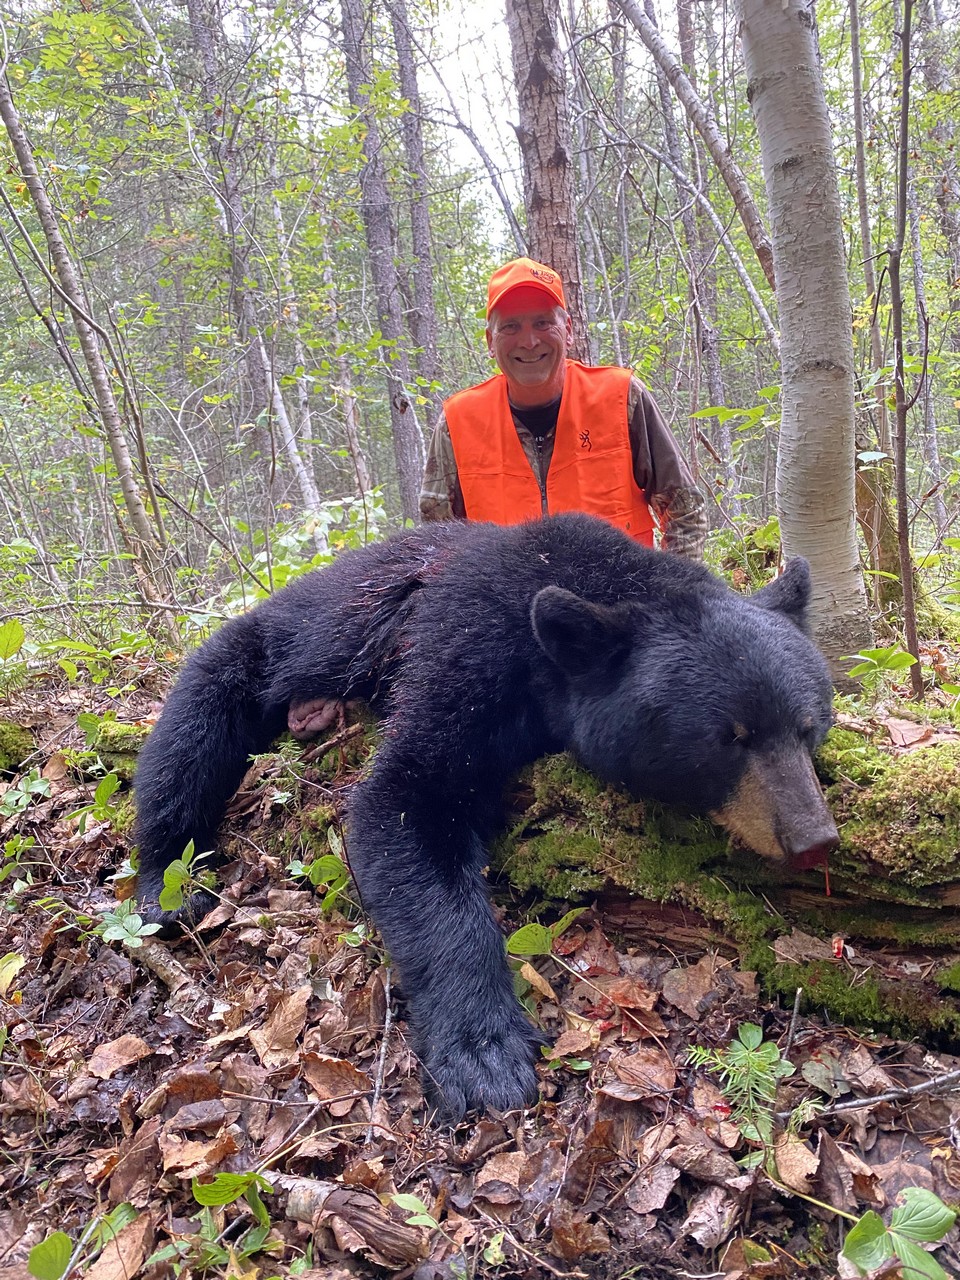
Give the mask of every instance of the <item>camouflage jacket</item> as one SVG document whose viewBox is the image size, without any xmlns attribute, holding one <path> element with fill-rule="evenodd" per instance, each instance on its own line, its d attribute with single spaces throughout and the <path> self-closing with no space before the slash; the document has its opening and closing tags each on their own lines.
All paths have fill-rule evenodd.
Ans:
<svg viewBox="0 0 960 1280">
<path fill-rule="evenodd" d="M 661 548 L 696 560 L 702 559 L 707 527 L 704 498 L 694 481 L 688 466 L 651 393 L 636 376 L 631 382 L 628 398 L 629 429 L 635 480 L 662 526 Z M 430 443 L 420 499 L 421 518 L 425 521 L 466 518 L 453 447 L 445 417 L 441 412 Z M 546 513 L 546 480 L 554 445 L 554 430 L 539 440 L 514 417 L 518 437 L 540 486 Z"/>
</svg>

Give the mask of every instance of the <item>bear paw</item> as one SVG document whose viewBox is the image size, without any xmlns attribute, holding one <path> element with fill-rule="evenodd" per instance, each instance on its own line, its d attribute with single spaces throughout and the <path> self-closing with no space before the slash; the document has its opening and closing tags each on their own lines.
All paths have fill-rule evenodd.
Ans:
<svg viewBox="0 0 960 1280">
<path fill-rule="evenodd" d="M 480 1027 L 446 1037 L 422 1056 L 427 1097 L 443 1119 L 450 1122 L 460 1121 L 467 1112 L 506 1111 L 522 1108 L 537 1102 L 538 1081 L 534 1066 L 543 1037 L 519 1014 L 504 1027 L 485 1035 Z"/>
</svg>

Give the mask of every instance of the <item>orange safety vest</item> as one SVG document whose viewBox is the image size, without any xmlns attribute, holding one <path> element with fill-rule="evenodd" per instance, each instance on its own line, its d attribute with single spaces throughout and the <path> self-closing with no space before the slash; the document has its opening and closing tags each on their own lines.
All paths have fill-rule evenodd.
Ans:
<svg viewBox="0 0 960 1280">
<path fill-rule="evenodd" d="M 604 519 L 648 546 L 653 546 L 654 517 L 634 477 L 627 408 L 632 371 L 616 367 L 590 367 L 568 359 L 552 457 L 546 480 L 546 509 L 549 514 L 578 510 Z M 509 525 L 540 518 L 544 512 L 540 486 L 519 439 L 508 401 L 506 378 L 500 374 L 445 401 L 444 412 L 453 447 L 467 519 Z"/>
</svg>

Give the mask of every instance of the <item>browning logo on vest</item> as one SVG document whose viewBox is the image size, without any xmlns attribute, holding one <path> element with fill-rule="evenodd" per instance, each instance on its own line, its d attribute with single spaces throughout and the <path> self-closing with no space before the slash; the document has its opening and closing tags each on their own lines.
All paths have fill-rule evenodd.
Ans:
<svg viewBox="0 0 960 1280">
<path fill-rule="evenodd" d="M 650 547 L 653 543 L 654 518 L 634 478 L 627 408 L 632 371 L 614 367 L 591 367 L 567 360 L 563 392 L 546 484 L 546 510 L 538 481 L 522 447 L 509 406 L 505 376 L 501 374 L 451 397 L 443 406 L 451 438 L 468 519 L 508 525 L 566 511 L 580 511 L 603 518 Z"/>
</svg>

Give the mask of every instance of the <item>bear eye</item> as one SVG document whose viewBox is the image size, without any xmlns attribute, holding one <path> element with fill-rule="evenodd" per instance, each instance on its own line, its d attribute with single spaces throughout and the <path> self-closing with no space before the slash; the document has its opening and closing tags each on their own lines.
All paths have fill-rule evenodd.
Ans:
<svg viewBox="0 0 960 1280">
<path fill-rule="evenodd" d="M 730 744 L 734 745 L 747 746 L 752 735 L 745 725 L 739 722 L 734 722 L 730 730 Z"/>
</svg>

